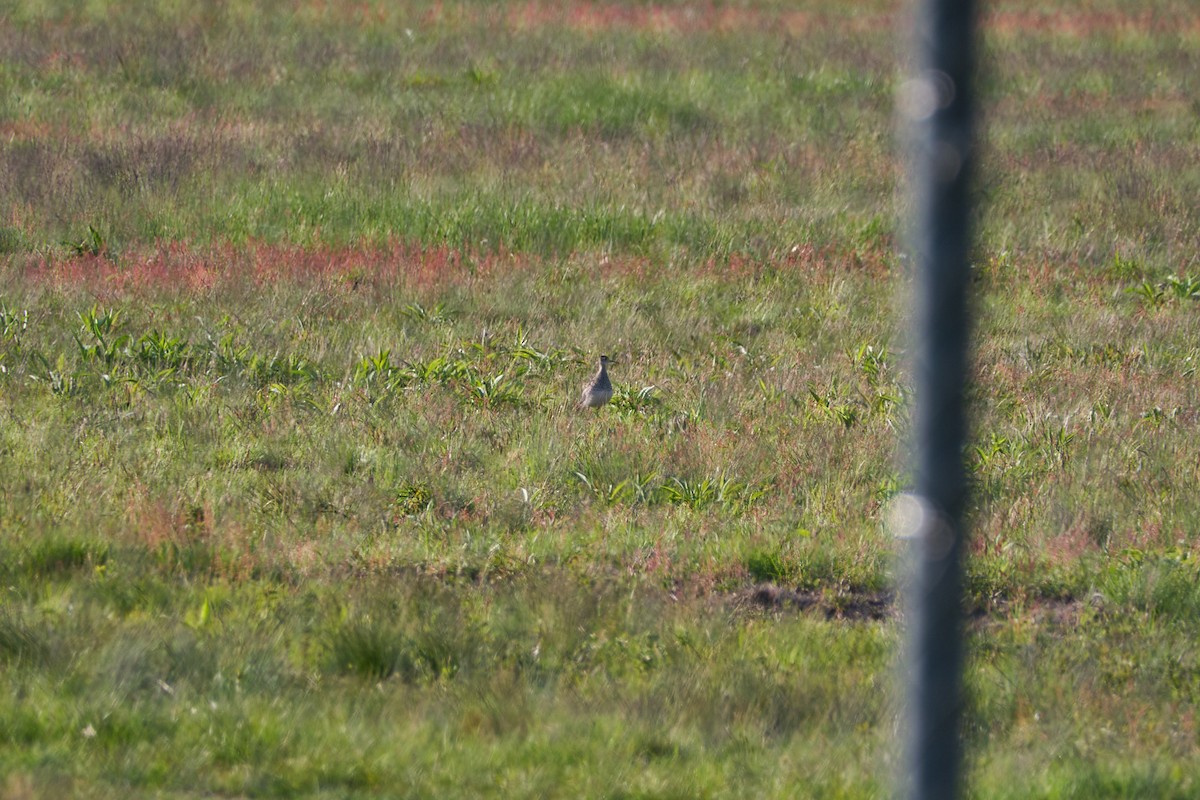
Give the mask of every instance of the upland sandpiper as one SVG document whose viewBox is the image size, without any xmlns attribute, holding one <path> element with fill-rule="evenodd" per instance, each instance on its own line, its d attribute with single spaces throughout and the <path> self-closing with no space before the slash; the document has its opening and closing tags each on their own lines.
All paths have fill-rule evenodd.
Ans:
<svg viewBox="0 0 1200 800">
<path fill-rule="evenodd" d="M 613 388 L 606 369 L 609 362 L 608 355 L 601 355 L 599 359 L 599 368 L 594 378 L 583 386 L 581 399 L 578 405 L 582 408 L 597 408 L 610 401 L 613 394 Z"/>
</svg>

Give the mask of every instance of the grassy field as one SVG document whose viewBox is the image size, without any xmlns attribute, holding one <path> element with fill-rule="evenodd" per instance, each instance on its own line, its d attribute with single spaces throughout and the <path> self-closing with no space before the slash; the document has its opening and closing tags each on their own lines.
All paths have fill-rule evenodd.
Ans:
<svg viewBox="0 0 1200 800">
<path fill-rule="evenodd" d="M 901 455 L 911 401 L 905 369 L 902 157 L 893 112 L 908 18 L 896 3 L 639 3 L 158 2 L 121 4 L 31 0 L 0 7 L 0 797 L 885 797 L 898 754 L 896 546 L 885 528 L 888 501 L 907 484 Z M 1200 498 L 1200 19 L 1187 1 L 1067 3 L 990 2 L 984 19 L 973 423 L 967 739 L 970 796 L 996 798 L 1194 797 L 1200 790 Z M 616 398 L 593 414 L 572 407 L 600 352 L 615 357 Z"/>
</svg>

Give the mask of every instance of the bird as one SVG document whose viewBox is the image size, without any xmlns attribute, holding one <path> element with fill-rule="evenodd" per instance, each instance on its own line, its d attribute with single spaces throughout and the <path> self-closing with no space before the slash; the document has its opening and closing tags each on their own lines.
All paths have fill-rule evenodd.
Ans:
<svg viewBox="0 0 1200 800">
<path fill-rule="evenodd" d="M 608 355 L 600 355 L 599 360 L 599 368 L 594 378 L 583 386 L 581 397 L 578 408 L 597 408 L 609 402 L 613 395 L 613 388 L 606 369 L 609 362 Z"/>
</svg>

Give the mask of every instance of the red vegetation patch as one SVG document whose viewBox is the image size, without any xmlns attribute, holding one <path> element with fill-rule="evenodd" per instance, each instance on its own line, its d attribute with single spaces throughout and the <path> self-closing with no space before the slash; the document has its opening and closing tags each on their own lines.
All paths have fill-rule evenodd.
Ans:
<svg viewBox="0 0 1200 800">
<path fill-rule="evenodd" d="M 68 135 L 65 129 L 52 127 L 49 122 L 24 119 L 26 120 L 9 120 L 0 122 L 0 140 L 11 142 L 36 140 L 55 139 L 61 140 Z"/>
<path fill-rule="evenodd" d="M 507 21 L 512 28 L 525 29 L 553 26 L 592 32 L 618 29 L 687 34 L 752 30 L 782 30 L 794 35 L 828 27 L 832 24 L 851 29 L 882 29 L 889 24 L 890 16 L 878 14 L 840 15 L 835 17 L 807 12 L 791 11 L 779 12 L 710 3 L 684 6 L 636 5 L 592 3 L 547 4 L 540 2 L 530 2 L 510 8 Z"/>
<path fill-rule="evenodd" d="M 503 26 L 517 31 L 556 27 L 586 32 L 602 32 L 620 30 L 678 34 L 729 33 L 752 31 L 787 34 L 794 36 L 840 30 L 851 33 L 894 31 L 904 36 L 910 8 L 899 2 L 873 4 L 868 10 L 857 4 L 849 12 L 830 3 L 821 9 L 795 10 L 714 2 L 679 4 L 574 1 L 558 3 L 547 0 L 529 0 L 525 3 L 468 5 L 437 2 L 426 8 L 418 24 L 456 28 L 467 26 Z M 1200 34 L 1200 18 L 1163 14 L 1137 8 L 1049 10 L 1036 7 L 1023 8 L 1021 3 L 1006 3 L 1007 8 L 985 7 L 981 20 L 985 29 L 1005 33 L 1041 32 L 1082 38 L 1098 34 L 1186 32 Z M 331 0 L 305 0 L 295 3 L 297 12 L 320 18 L 330 18 L 361 27 L 408 24 L 413 14 L 403 6 L 365 2 L 335 2 Z"/>
<path fill-rule="evenodd" d="M 503 275 L 533 269 L 554 269 L 539 257 L 503 251 L 467 251 L 446 245 L 420 245 L 395 241 L 384 244 L 328 245 L 307 246 L 284 243 L 215 244 L 198 247 L 186 242 L 163 242 L 152 246 L 127 248 L 115 256 L 107 252 L 69 256 L 49 256 L 30 262 L 25 269 L 26 280 L 60 290 L 83 290 L 98 297 L 169 292 L 205 292 L 233 287 L 272 285 L 285 282 L 338 284 L 350 289 L 404 287 L 419 291 L 479 284 Z M 740 281 L 770 272 L 800 272 L 809 277 L 859 275 L 886 277 L 894 261 L 889 248 L 818 247 L 803 243 L 774 259 L 761 259 L 739 254 L 682 266 L 689 276 Z M 635 255 L 578 253 L 569 260 L 573 268 L 591 271 L 604 277 L 649 282 L 675 279 L 681 267 L 657 265 L 646 257 Z"/>
<path fill-rule="evenodd" d="M 502 8 L 465 8 L 437 3 L 424 14 L 426 24 L 502 24 L 517 30 L 558 27 L 587 32 L 625 30 L 680 34 L 725 33 L 756 31 L 799 35 L 840 30 L 853 33 L 904 31 L 908 9 L 902 4 L 886 4 L 872 9 L 799 11 L 710 2 L 680 5 L 585 2 L 554 3 L 543 0 L 532 0 Z M 1200 18 L 1175 19 L 1138 9 L 1066 11 L 1015 8 L 983 14 L 984 28 L 1005 33 L 1034 31 L 1079 37 L 1107 34 L 1200 31 Z M 378 15 L 358 14 L 363 22 L 378 20 Z"/>
<path fill-rule="evenodd" d="M 1183 18 L 1155 13 L 1145 10 L 1124 9 L 1107 11 L 1055 10 L 998 10 L 984 14 L 982 23 L 985 30 L 1008 34 L 1035 32 L 1081 38 L 1099 35 L 1189 32 L 1193 34 L 1200 33 L 1200 18 Z"/>
<path fill-rule="evenodd" d="M 293 244 L 253 243 L 248 245 L 218 244 L 198 249 L 185 242 L 169 242 L 151 248 L 126 251 L 117 259 L 104 254 L 40 260 L 29 268 L 27 278 L 59 288 L 84 288 L 97 294 L 150 292 L 166 290 L 201 291 L 233 285 L 267 285 L 284 281 L 301 282 L 338 281 L 354 288 L 361 286 L 409 285 L 418 288 L 462 284 L 488 275 L 502 264 L 504 269 L 519 268 L 524 262 L 504 253 L 468 253 L 446 246 L 422 247 L 395 242 L 380 246 L 370 245 L 341 246 L 323 245 L 307 247 Z"/>
<path fill-rule="evenodd" d="M 507 6 L 502 9 L 450 7 L 438 2 L 425 13 L 424 23 L 438 25 L 499 24 L 518 31 L 554 27 L 589 32 L 624 30 L 685 34 L 739 32 L 743 31 L 784 32 L 795 35 L 835 28 L 859 32 L 891 29 L 897 16 L 893 11 L 879 12 L 838 13 L 760 9 L 714 2 L 680 5 L 636 4 L 602 2 L 578 2 L 558 3 L 533 0 L 525 3 Z"/>
</svg>

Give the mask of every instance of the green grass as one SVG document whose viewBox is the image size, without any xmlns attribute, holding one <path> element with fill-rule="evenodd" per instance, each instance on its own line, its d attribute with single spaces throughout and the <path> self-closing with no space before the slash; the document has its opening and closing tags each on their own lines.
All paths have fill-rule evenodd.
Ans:
<svg viewBox="0 0 1200 800">
<path fill-rule="evenodd" d="M 898 223 L 904 204 L 892 98 L 900 75 L 902 9 L 880 2 L 850 13 L 827 3 L 800 11 L 767 0 L 734 6 L 337 4 L 0 4 L 0 777 L 0 797 L 232 796 L 879 797 L 889 793 L 902 735 L 894 672 L 902 615 L 893 598 L 899 550 L 885 528 L 889 502 L 907 483 L 901 455 L 910 413 Z M 1082 10 L 1011 3 L 987 11 L 974 348 L 967 742 L 970 794 L 982 797 L 1187 797 L 1196 793 L 1199 582 L 1198 308 L 1195 29 L 1187 4 L 1160 2 L 1146 16 L 1110 3 Z M 614 357 L 615 399 L 595 414 L 572 406 L 601 351 Z"/>
</svg>

